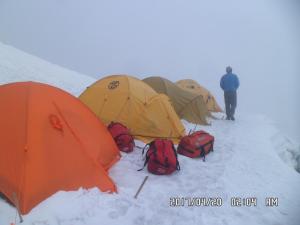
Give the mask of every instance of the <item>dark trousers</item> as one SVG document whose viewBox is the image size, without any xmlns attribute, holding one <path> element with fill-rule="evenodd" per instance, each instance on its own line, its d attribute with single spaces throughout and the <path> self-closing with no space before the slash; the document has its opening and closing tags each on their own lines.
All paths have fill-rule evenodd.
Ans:
<svg viewBox="0 0 300 225">
<path fill-rule="evenodd" d="M 224 95 L 226 110 L 226 114 L 228 119 L 230 119 L 234 118 L 235 109 L 237 104 L 237 95 L 236 91 L 226 91 L 225 90 Z"/>
</svg>

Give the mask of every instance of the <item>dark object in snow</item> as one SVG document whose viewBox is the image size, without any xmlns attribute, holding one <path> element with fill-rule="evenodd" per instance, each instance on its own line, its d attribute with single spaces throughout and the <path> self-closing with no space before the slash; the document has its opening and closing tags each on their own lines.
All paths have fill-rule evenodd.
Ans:
<svg viewBox="0 0 300 225">
<path fill-rule="evenodd" d="M 13 196 L 13 200 L 14 202 L 19 216 L 20 222 L 21 224 L 23 221 L 23 219 L 21 213 L 19 202 L 18 198 L 16 193 L 14 191 Z"/>
<path fill-rule="evenodd" d="M 138 190 L 134 197 L 136 200 L 140 192 L 148 178 L 148 176 L 146 176 L 143 181 Z"/>
</svg>

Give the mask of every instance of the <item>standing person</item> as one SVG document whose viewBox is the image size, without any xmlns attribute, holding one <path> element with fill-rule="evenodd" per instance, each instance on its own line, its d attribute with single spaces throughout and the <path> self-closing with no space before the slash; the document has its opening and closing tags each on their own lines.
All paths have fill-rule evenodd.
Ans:
<svg viewBox="0 0 300 225">
<path fill-rule="evenodd" d="M 237 103 L 237 90 L 239 86 L 239 81 L 238 76 L 232 73 L 232 69 L 229 65 L 227 68 L 226 66 L 226 74 L 222 76 L 221 80 L 220 81 L 220 85 L 224 92 L 224 97 L 226 109 L 226 115 L 227 115 L 226 119 L 229 120 L 235 120 L 234 116 L 235 110 Z"/>
</svg>

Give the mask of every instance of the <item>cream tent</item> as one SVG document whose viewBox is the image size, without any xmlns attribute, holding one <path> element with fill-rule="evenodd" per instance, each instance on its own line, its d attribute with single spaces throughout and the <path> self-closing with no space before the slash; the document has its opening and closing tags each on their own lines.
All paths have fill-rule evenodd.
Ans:
<svg viewBox="0 0 300 225">
<path fill-rule="evenodd" d="M 198 94 L 194 94 L 179 87 L 177 85 L 166 79 L 161 77 L 156 76 L 154 77 L 150 77 L 143 80 L 146 83 L 152 87 L 156 91 L 159 93 L 165 94 L 169 97 L 174 108 L 179 117 L 193 123 L 200 124 L 207 124 L 206 117 L 210 115 L 209 111 L 208 111 L 202 96 Z"/>
<path fill-rule="evenodd" d="M 213 95 L 205 88 L 195 81 L 191 79 L 183 79 L 185 80 L 180 80 L 175 83 L 180 87 L 193 93 L 199 94 L 203 96 L 204 100 L 208 110 L 212 112 L 222 112 L 222 110 L 216 101 Z"/>
</svg>

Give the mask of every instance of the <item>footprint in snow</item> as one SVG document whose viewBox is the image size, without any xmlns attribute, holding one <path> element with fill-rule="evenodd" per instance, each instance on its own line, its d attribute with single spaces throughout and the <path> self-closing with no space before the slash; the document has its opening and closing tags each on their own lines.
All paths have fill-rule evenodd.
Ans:
<svg viewBox="0 0 300 225">
<path fill-rule="evenodd" d="M 51 225 L 47 222 L 49 221 L 36 221 L 31 224 L 33 225 Z"/>
<path fill-rule="evenodd" d="M 119 199 L 121 200 L 116 201 L 114 206 L 114 211 L 109 212 L 108 214 L 110 218 L 115 219 L 125 215 L 126 214 L 128 210 L 131 205 L 130 201 L 123 199 Z"/>
</svg>

